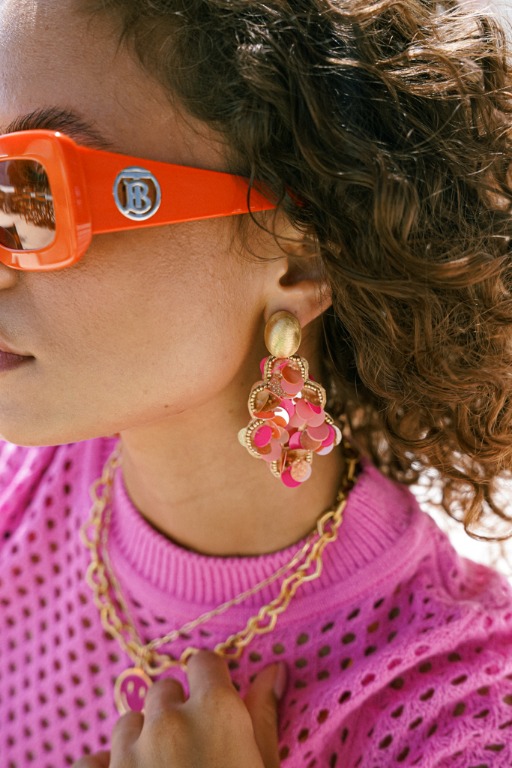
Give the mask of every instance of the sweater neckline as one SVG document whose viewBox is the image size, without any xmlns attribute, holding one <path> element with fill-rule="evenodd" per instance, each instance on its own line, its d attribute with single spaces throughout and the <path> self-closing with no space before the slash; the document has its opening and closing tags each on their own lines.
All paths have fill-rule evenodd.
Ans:
<svg viewBox="0 0 512 768">
<path fill-rule="evenodd" d="M 268 578 L 289 561 L 304 544 L 308 537 L 284 549 L 272 553 L 255 556 L 208 556 L 182 547 L 153 528 L 134 505 L 127 491 L 121 468 L 116 471 L 113 485 L 112 514 L 109 546 L 122 558 L 125 567 L 142 580 L 175 599 L 196 604 L 214 604 L 229 599 Z M 357 481 L 349 495 L 337 539 L 327 544 L 322 557 L 323 566 L 320 578 L 302 584 L 301 592 L 304 596 L 346 581 L 366 566 L 385 556 L 394 565 L 392 551 L 406 529 L 411 526 L 411 514 L 417 509 L 409 490 L 383 476 L 364 456 Z M 262 599 L 272 599 L 276 589 L 268 588 L 245 602 L 247 606 L 260 604 Z M 114 446 L 110 441 L 104 448 L 103 465 Z"/>
</svg>

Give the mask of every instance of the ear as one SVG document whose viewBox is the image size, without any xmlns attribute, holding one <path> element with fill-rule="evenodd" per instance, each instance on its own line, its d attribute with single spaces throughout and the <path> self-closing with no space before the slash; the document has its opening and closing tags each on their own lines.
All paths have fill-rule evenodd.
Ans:
<svg viewBox="0 0 512 768">
<path fill-rule="evenodd" d="M 276 311 L 285 310 L 296 316 L 303 329 L 322 314 L 332 303 L 331 293 L 316 241 L 312 238 L 294 228 L 286 219 L 285 221 L 276 222 L 275 232 L 276 242 L 282 253 L 283 258 L 278 260 L 279 267 L 274 273 L 274 281 L 267 295 L 264 316 L 265 323 Z"/>
</svg>

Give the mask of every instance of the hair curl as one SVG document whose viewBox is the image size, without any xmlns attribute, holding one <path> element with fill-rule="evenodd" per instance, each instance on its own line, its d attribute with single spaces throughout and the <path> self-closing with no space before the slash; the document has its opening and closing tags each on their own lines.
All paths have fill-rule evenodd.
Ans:
<svg viewBox="0 0 512 768">
<path fill-rule="evenodd" d="M 475 538 L 488 538 L 469 529 L 488 510 L 493 521 L 511 521 L 499 499 L 499 480 L 512 478 L 512 295 L 510 158 L 512 105 L 505 34 L 495 19 L 447 0 L 164 0 L 85 0 L 87 9 L 118 12 L 124 37 L 132 41 L 143 64 L 168 87 L 190 113 L 222 133 L 250 176 L 272 187 L 293 224 L 315 237 L 332 291 L 334 307 L 324 315 L 324 357 L 331 380 L 333 407 L 345 417 L 356 441 L 383 471 L 402 482 L 414 483 L 427 467 L 435 469 L 442 492 L 441 506 Z"/>
</svg>

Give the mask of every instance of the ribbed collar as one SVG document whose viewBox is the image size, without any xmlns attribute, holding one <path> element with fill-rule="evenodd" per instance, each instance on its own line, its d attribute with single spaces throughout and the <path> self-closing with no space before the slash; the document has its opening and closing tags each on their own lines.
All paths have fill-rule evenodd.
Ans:
<svg viewBox="0 0 512 768">
<path fill-rule="evenodd" d="M 118 469 L 114 480 L 110 545 L 123 562 L 123 570 L 127 569 L 140 580 L 180 602 L 207 605 L 217 604 L 229 599 L 268 577 L 289 561 L 306 540 L 274 553 L 260 556 L 229 557 L 205 556 L 181 547 L 156 531 L 143 517 L 130 499 L 123 479 L 122 470 Z M 386 478 L 364 458 L 361 472 L 354 488 L 350 494 L 337 540 L 327 545 L 324 551 L 322 576 L 301 586 L 301 594 L 305 597 L 336 584 L 342 584 L 345 598 L 363 591 L 375 580 L 375 567 L 382 574 L 390 570 L 397 570 L 412 557 L 414 548 L 420 547 L 426 514 L 421 512 L 409 491 Z M 246 606 L 256 605 L 275 596 L 275 588 L 269 588 L 244 602 Z M 115 443 L 111 440 L 104 442 L 102 462 L 106 461 Z"/>
</svg>

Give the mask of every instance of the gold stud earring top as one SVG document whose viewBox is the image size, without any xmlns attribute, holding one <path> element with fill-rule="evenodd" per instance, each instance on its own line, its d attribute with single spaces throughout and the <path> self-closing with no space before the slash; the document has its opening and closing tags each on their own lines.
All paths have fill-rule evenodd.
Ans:
<svg viewBox="0 0 512 768">
<path fill-rule="evenodd" d="M 264 338 L 267 349 L 272 356 L 281 359 L 290 357 L 295 354 L 299 347 L 301 342 L 301 327 L 297 318 L 292 314 L 286 311 L 278 311 L 271 316 L 267 322 L 265 327 Z"/>
</svg>

